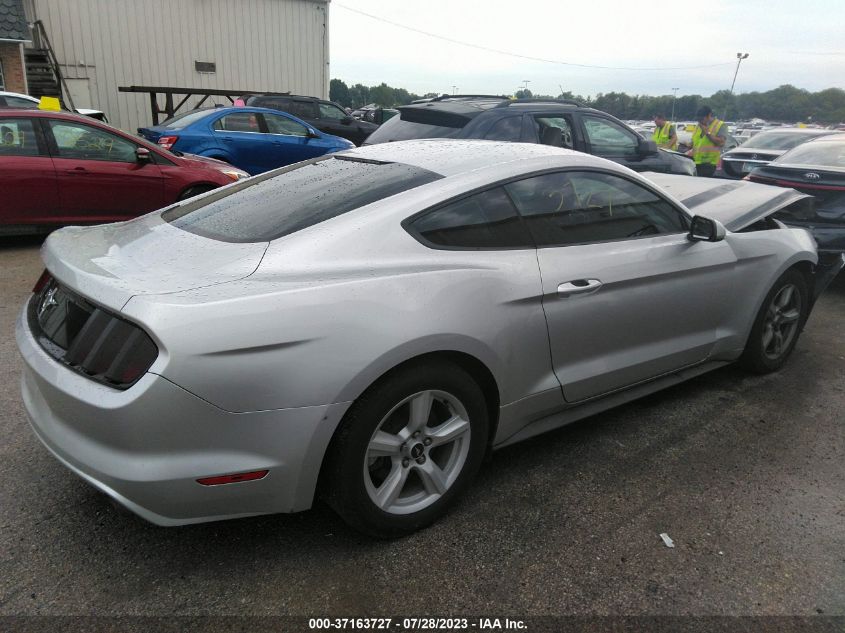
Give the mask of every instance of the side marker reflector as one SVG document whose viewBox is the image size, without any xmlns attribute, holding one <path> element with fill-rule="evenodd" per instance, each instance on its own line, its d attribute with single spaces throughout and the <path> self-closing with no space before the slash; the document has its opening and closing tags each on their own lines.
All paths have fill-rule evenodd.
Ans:
<svg viewBox="0 0 845 633">
<path fill-rule="evenodd" d="M 269 470 L 259 470 L 250 472 L 210 477 L 197 479 L 196 481 L 201 484 L 207 486 L 212 486 L 225 484 L 242 482 L 258 480 L 263 478 L 268 474 Z"/>
</svg>

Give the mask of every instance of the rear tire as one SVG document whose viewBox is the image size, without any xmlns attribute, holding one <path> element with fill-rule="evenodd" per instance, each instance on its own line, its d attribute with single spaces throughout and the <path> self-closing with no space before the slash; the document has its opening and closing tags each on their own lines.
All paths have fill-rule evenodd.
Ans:
<svg viewBox="0 0 845 633">
<path fill-rule="evenodd" d="M 444 514 L 453 501 L 463 493 L 479 469 L 486 453 L 489 417 L 483 393 L 471 376 L 452 363 L 429 361 L 398 371 L 372 386 L 349 409 L 335 435 L 328 451 L 323 483 L 325 500 L 353 528 L 378 538 L 393 538 L 409 534 L 430 524 Z"/>
<path fill-rule="evenodd" d="M 785 272 L 774 284 L 764 300 L 756 318 L 743 354 L 740 359 L 741 365 L 750 371 L 763 374 L 777 371 L 784 365 L 794 348 L 808 315 L 809 301 L 806 277 L 798 271 L 793 269 Z"/>
</svg>

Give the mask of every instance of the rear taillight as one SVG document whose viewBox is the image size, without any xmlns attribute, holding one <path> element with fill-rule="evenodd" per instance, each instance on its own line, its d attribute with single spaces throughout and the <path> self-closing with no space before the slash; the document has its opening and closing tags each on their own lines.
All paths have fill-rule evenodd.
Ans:
<svg viewBox="0 0 845 633">
<path fill-rule="evenodd" d="M 145 374 L 158 356 L 158 348 L 148 334 L 138 326 L 94 305 L 59 285 L 52 278 L 31 301 L 28 312 L 30 325 L 43 349 L 57 360 L 79 372 L 99 382 L 121 389 L 127 389 Z"/>
<path fill-rule="evenodd" d="M 178 140 L 179 136 L 163 136 L 158 139 L 157 144 L 164 149 L 169 150 L 175 145 Z"/>
<path fill-rule="evenodd" d="M 39 277 L 34 286 L 32 292 L 37 293 L 41 292 L 51 279 L 51 275 L 46 268 Z"/>
</svg>

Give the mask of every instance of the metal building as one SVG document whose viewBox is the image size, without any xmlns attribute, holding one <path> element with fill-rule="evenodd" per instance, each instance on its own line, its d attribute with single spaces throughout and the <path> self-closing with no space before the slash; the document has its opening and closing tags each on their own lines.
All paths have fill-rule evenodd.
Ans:
<svg viewBox="0 0 845 633">
<path fill-rule="evenodd" d="M 33 33 L 27 56 L 30 91 L 41 59 L 48 60 L 47 39 L 64 80 L 63 92 L 69 93 L 75 107 L 104 110 L 112 124 L 130 132 L 151 122 L 150 95 L 117 91 L 120 86 L 163 86 L 240 91 L 269 91 L 327 97 L 329 81 L 329 0 L 22 0 Z M 226 98 L 210 98 L 205 105 L 215 102 L 229 104 Z M 191 97 L 183 107 L 190 107 L 200 99 Z"/>
</svg>

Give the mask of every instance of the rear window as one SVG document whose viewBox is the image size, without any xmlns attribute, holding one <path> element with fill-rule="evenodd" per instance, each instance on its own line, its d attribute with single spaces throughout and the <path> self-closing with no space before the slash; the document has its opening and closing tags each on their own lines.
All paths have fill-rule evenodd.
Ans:
<svg viewBox="0 0 845 633">
<path fill-rule="evenodd" d="M 773 131 L 774 132 L 765 132 L 755 135 L 752 140 L 746 143 L 749 148 L 759 149 L 780 150 L 789 150 L 811 139 L 816 136 L 799 132 L 795 132 Z"/>
<path fill-rule="evenodd" d="M 213 110 L 212 108 L 207 108 L 205 109 L 196 110 L 180 115 L 178 115 L 167 120 L 160 124 L 161 127 L 173 130 L 178 129 L 182 129 L 211 114 Z"/>
<path fill-rule="evenodd" d="M 452 127 L 413 122 L 404 120 L 398 116 L 394 116 L 369 135 L 365 143 L 367 145 L 394 141 L 433 138 L 454 138 L 460 134 L 462 127 Z"/>
<path fill-rule="evenodd" d="M 258 242 L 269 241 L 295 232 L 388 197 L 444 177 L 428 170 L 400 163 L 387 163 L 342 156 L 323 158 L 266 173 L 230 186 L 220 191 L 166 210 L 160 215 L 164 220 L 181 229 L 210 238 L 230 242 Z"/>
<path fill-rule="evenodd" d="M 785 164 L 823 166 L 845 168 L 845 141 L 833 141 L 821 140 L 803 144 L 791 150 L 776 160 L 774 164 Z"/>
</svg>

